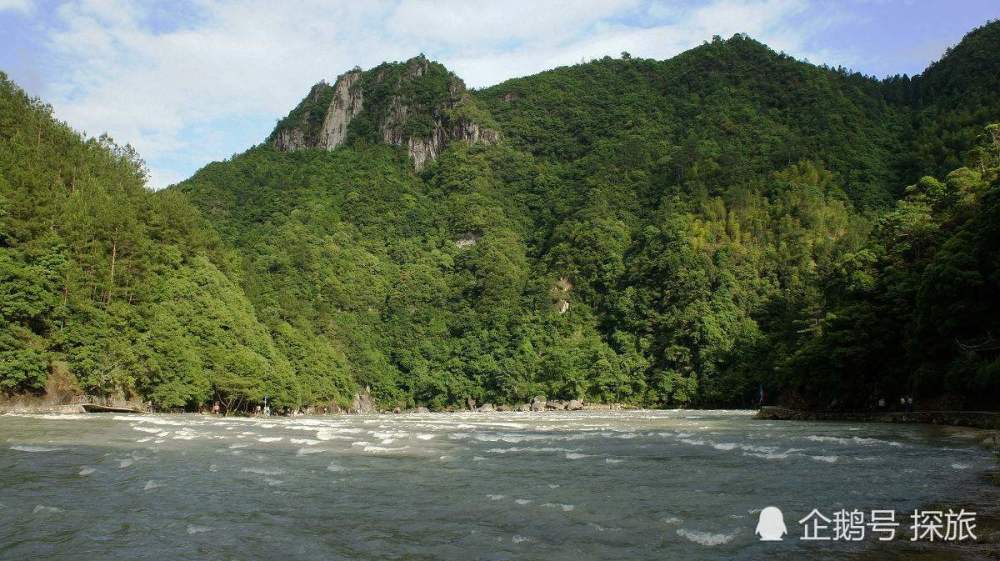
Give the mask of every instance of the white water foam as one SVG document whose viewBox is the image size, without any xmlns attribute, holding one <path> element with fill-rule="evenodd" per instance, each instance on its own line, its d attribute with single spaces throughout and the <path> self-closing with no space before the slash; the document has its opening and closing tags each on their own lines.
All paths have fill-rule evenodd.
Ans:
<svg viewBox="0 0 1000 561">
<path fill-rule="evenodd" d="M 508 448 L 491 448 L 486 450 L 487 452 L 496 454 L 517 453 L 541 453 L 564 452 L 572 453 L 581 450 L 577 448 L 548 447 L 512 447 Z"/>
<path fill-rule="evenodd" d="M 855 436 L 849 438 L 826 436 L 811 435 L 804 438 L 814 442 L 830 442 L 845 445 L 855 444 L 856 445 L 886 445 L 896 447 L 904 447 L 900 442 L 883 440 L 872 438 L 864 438 Z"/>
<path fill-rule="evenodd" d="M 406 446 L 398 447 L 370 446 L 372 445 L 363 447 L 363 451 L 368 452 L 380 453 L 389 452 L 396 452 L 406 450 L 410 447 Z"/>
<path fill-rule="evenodd" d="M 64 511 L 60 508 L 42 505 L 38 505 L 32 510 L 33 514 L 40 514 L 38 513 L 47 514 L 51 514 L 60 513 Z"/>
<path fill-rule="evenodd" d="M 138 431 L 150 433 L 155 434 L 162 432 L 162 429 L 156 427 L 136 426 L 132 426 L 133 429 Z"/>
<path fill-rule="evenodd" d="M 32 453 L 49 452 L 58 451 L 64 449 L 57 447 L 38 446 L 28 445 L 15 445 L 10 447 L 13 450 Z"/>
<path fill-rule="evenodd" d="M 695 543 L 705 546 L 714 546 L 724 544 L 733 540 L 739 532 L 737 531 L 730 534 L 713 533 L 682 529 L 677 529 L 677 534 Z"/>
<path fill-rule="evenodd" d="M 259 468 L 250 467 L 248 468 L 242 468 L 241 471 L 247 473 L 251 473 L 255 474 L 260 475 L 270 476 L 283 474 L 284 470 L 277 468 L 273 469 Z"/>
</svg>

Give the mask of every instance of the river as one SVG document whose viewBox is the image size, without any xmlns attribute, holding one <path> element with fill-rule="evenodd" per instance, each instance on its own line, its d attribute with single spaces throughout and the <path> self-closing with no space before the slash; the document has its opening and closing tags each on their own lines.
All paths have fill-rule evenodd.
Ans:
<svg viewBox="0 0 1000 561">
<path fill-rule="evenodd" d="M 581 561 L 591 559 L 794 559 L 893 558 L 922 544 L 909 545 L 911 511 L 933 504 L 959 510 L 993 459 L 971 440 L 928 426 L 754 420 L 747 411 L 593 411 L 556 413 L 480 413 L 274 418 L 220 418 L 197 415 L 38 415 L 0 416 L 0 559 L 279 559 L 283 560 L 356 559 L 536 559 Z M 836 510 L 895 510 L 900 524 L 895 542 L 882 543 L 869 533 L 861 542 L 802 540 L 801 519 L 814 509 L 831 518 Z M 788 533 L 782 541 L 760 542 L 755 534 L 759 513 L 767 505 L 782 509 Z"/>
</svg>

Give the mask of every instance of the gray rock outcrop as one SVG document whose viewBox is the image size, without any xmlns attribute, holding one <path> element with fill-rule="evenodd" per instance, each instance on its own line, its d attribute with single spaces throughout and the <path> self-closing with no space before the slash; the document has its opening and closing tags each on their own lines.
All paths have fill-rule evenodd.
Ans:
<svg viewBox="0 0 1000 561">
<path fill-rule="evenodd" d="M 332 150 L 348 141 L 350 125 L 354 119 L 366 111 L 383 143 L 394 146 L 405 147 L 416 170 L 420 170 L 436 158 L 453 141 L 474 143 L 495 144 L 501 140 L 496 130 L 484 126 L 468 115 L 483 115 L 482 110 L 468 111 L 475 103 L 462 81 L 438 64 L 431 62 L 421 55 L 402 63 L 388 65 L 366 72 L 356 68 L 339 76 L 332 87 L 324 81 L 314 86 L 307 97 L 272 133 L 270 143 L 280 151 L 291 151 L 311 148 Z M 439 91 L 432 106 L 425 106 L 410 93 L 419 84 L 445 83 L 446 90 Z M 373 99 L 366 98 L 366 88 L 379 92 Z M 435 82 L 442 74 L 447 79 L 443 82 Z M 430 73 L 437 73 L 427 78 L 432 82 L 421 82 Z"/>
<path fill-rule="evenodd" d="M 378 410 L 370 394 L 370 390 L 366 388 L 365 391 L 355 394 L 350 407 L 349 412 L 355 414 L 370 414 L 377 413 Z"/>
<path fill-rule="evenodd" d="M 546 400 L 545 396 L 540 395 L 532 398 L 531 402 L 529 407 L 531 411 L 544 411 L 546 408 Z"/>
<path fill-rule="evenodd" d="M 361 69 L 355 69 L 340 76 L 335 84 L 333 98 L 327 111 L 320 133 L 320 147 L 331 150 L 344 143 L 347 137 L 348 127 L 353 118 L 360 113 L 363 108 L 363 91 L 357 84 L 362 76 Z"/>
</svg>

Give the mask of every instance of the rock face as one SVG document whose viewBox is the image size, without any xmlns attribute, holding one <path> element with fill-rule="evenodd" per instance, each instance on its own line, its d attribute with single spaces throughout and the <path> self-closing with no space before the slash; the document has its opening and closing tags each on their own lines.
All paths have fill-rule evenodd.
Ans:
<svg viewBox="0 0 1000 561">
<path fill-rule="evenodd" d="M 475 246 L 478 242 L 481 237 L 479 234 L 471 233 L 465 233 L 454 242 L 456 246 L 460 249 L 466 249 Z"/>
<path fill-rule="evenodd" d="M 349 411 L 354 414 L 370 414 L 377 413 L 378 411 L 370 394 L 370 391 L 366 388 L 364 392 L 361 392 L 355 395 L 352 401 Z"/>
<path fill-rule="evenodd" d="M 567 403 L 563 401 L 559 400 L 546 401 L 545 408 L 549 410 L 566 410 Z"/>
<path fill-rule="evenodd" d="M 546 400 L 545 396 L 538 395 L 532 398 L 530 405 L 530 411 L 544 411 L 546 408 Z"/>
<path fill-rule="evenodd" d="M 479 413 L 480 412 L 493 412 L 496 410 L 493 404 L 489 403 L 487 403 L 478 408 Z"/>
<path fill-rule="evenodd" d="M 566 407 L 567 410 L 580 410 L 584 407 L 583 403 L 579 400 L 574 399 L 569 401 Z"/>
<path fill-rule="evenodd" d="M 328 108 L 320 133 L 320 147 L 330 150 L 344 143 L 347 137 L 348 127 L 351 121 L 363 109 L 363 94 L 361 88 L 356 87 L 362 75 L 361 69 L 355 69 L 339 77 L 334 87 L 333 99 Z"/>
<path fill-rule="evenodd" d="M 356 137 L 405 148 L 416 170 L 420 170 L 433 160 L 451 143 L 457 141 L 491 144 L 499 142 L 499 133 L 482 121 L 491 121 L 488 114 L 476 105 L 462 81 L 439 64 L 429 61 L 421 55 L 403 63 L 384 64 L 365 73 L 357 68 L 339 76 L 333 87 L 324 81 L 314 86 L 307 97 L 277 126 L 268 141 L 278 150 L 322 149 L 332 150 Z M 351 126 L 356 120 L 362 123 L 355 129 Z"/>
<path fill-rule="evenodd" d="M 553 299 L 553 304 L 556 310 L 560 314 L 564 314 L 569 310 L 570 304 L 570 293 L 573 288 L 572 282 L 566 277 L 560 277 L 560 279 L 555 283 L 550 291 Z"/>
</svg>

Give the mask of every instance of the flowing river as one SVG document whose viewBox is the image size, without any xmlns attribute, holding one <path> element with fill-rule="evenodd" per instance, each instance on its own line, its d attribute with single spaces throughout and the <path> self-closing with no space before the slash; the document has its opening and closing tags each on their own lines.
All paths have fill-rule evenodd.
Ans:
<svg viewBox="0 0 1000 561">
<path fill-rule="evenodd" d="M 0 559 L 219 559 L 327 560 L 332 559 L 535 559 L 579 561 L 593 559 L 901 559 L 912 553 L 909 528 L 911 512 L 929 505 L 960 510 L 993 458 L 962 435 L 927 426 L 838 423 L 758 421 L 747 412 L 719 411 L 563 412 L 559 413 L 489 413 L 271 418 L 221 418 L 197 415 L 36 415 L 0 416 Z M 894 543 L 884 544 L 869 534 L 860 542 L 801 540 L 805 526 L 797 522 L 815 508 L 831 519 L 837 510 L 896 510 L 900 526 Z M 781 508 L 788 533 L 782 541 L 760 542 L 755 534 L 759 513 L 767 505 Z"/>
</svg>

